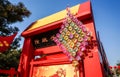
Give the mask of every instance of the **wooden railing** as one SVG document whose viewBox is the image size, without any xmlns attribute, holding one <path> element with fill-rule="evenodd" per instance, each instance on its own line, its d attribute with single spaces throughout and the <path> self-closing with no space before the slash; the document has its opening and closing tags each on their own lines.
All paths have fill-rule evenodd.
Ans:
<svg viewBox="0 0 120 77">
<path fill-rule="evenodd" d="M 15 68 L 11 68 L 10 70 L 1 70 L 0 68 L 0 74 L 7 74 L 8 76 L 9 77 L 14 77 L 14 76 L 18 77 L 17 74 L 17 70 L 16 72 Z"/>
</svg>

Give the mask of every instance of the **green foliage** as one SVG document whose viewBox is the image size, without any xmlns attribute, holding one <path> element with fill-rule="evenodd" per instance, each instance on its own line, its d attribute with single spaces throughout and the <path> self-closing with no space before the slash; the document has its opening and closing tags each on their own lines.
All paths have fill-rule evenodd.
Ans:
<svg viewBox="0 0 120 77">
<path fill-rule="evenodd" d="M 14 5 L 7 0 L 0 0 L 0 22 L 4 22 L 2 23 L 0 23 L 0 24 L 7 25 L 5 24 L 9 24 L 19 21 L 21 21 L 19 22 L 23 21 L 24 16 L 25 17 L 29 17 L 30 13 L 24 5 L 22 2 L 21 4 L 21 2 L 16 5 Z"/>
<path fill-rule="evenodd" d="M 17 50 L 14 50 L 5 52 L 4 54 L 2 53 L 0 53 L 0 69 L 11 69 L 9 68 L 13 67 L 17 69 L 19 62 L 20 55 L 21 51 L 21 49 Z"/>
<path fill-rule="evenodd" d="M 7 35 L 11 35 L 9 34 L 17 32 L 20 30 L 16 27 L 12 27 L 8 25 L 16 22 L 20 22 L 24 20 L 23 19 L 26 17 L 29 17 L 30 13 L 31 14 L 24 5 L 22 2 L 21 4 L 21 2 L 16 5 L 14 5 L 7 0 L 0 0 L 0 35 L 6 36 Z"/>
<path fill-rule="evenodd" d="M 16 23 L 17 22 L 21 22 L 23 21 L 25 17 L 29 17 L 31 13 L 30 12 L 24 5 L 23 3 L 19 2 L 19 3 L 15 5 L 10 2 L 7 0 L 0 0 L 0 36 L 8 36 L 14 34 L 14 33 L 19 31 L 18 27 L 14 27 L 9 25 Z M 20 55 L 21 51 L 21 49 L 19 49 L 20 45 L 19 41 L 21 40 L 20 36 L 16 37 L 10 47 L 6 52 L 2 53 L 0 53 L 0 69 L 11 69 L 9 68 L 13 67 L 17 69 L 19 62 Z"/>
<path fill-rule="evenodd" d="M 120 66 L 120 61 L 117 61 L 117 66 Z"/>
<path fill-rule="evenodd" d="M 116 71 L 117 76 L 120 76 L 120 68 L 117 68 Z M 117 64 L 117 66 L 120 66 L 120 61 L 118 61 Z"/>
<path fill-rule="evenodd" d="M 117 76 L 120 76 L 120 69 L 116 69 L 116 72 Z"/>
</svg>

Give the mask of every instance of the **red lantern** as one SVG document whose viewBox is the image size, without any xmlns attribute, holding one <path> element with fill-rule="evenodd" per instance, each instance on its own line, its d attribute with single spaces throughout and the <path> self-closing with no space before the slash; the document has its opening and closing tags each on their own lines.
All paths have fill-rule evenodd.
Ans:
<svg viewBox="0 0 120 77">
<path fill-rule="evenodd" d="M 109 66 L 110 69 L 112 69 L 112 66 Z"/>
<path fill-rule="evenodd" d="M 120 69 L 120 65 L 119 64 L 118 69 Z"/>
<path fill-rule="evenodd" d="M 118 68 L 116 67 L 118 66 L 114 66 L 114 69 Z"/>
</svg>

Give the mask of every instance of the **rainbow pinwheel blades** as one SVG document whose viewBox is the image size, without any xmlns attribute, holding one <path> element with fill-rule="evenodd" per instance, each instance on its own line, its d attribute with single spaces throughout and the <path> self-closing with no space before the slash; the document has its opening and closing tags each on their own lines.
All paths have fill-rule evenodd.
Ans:
<svg viewBox="0 0 120 77">
<path fill-rule="evenodd" d="M 70 61 L 74 61 L 77 60 L 77 61 L 81 60 L 81 56 L 83 55 L 85 50 L 86 50 L 86 46 L 88 45 L 88 41 L 89 41 L 91 36 L 89 31 L 86 29 L 85 25 L 83 25 L 81 21 L 80 21 L 71 14 L 69 10 L 67 10 L 68 14 L 67 12 L 67 18 L 66 16 L 64 23 L 63 21 L 63 26 L 62 24 L 60 31 L 59 29 L 59 33 L 57 33 L 55 38 L 54 39 L 54 40 L 60 47 L 63 51 L 63 53 L 65 53 L 68 57 Z"/>
</svg>

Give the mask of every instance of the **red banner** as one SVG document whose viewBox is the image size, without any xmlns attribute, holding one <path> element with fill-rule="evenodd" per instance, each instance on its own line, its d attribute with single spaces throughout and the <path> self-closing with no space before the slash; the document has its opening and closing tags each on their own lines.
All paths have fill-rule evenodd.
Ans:
<svg viewBox="0 0 120 77">
<path fill-rule="evenodd" d="M 5 51 L 10 47 L 10 45 L 12 42 L 17 33 L 14 34 L 10 36 L 0 36 L 0 52 L 4 52 Z"/>
</svg>

